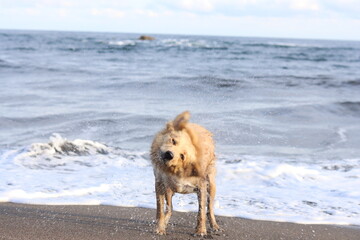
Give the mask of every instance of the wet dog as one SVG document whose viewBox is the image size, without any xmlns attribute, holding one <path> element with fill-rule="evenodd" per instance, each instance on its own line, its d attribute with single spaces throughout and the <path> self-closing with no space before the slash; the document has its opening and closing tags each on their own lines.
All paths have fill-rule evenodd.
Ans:
<svg viewBox="0 0 360 240">
<path fill-rule="evenodd" d="M 190 116 L 189 112 L 183 112 L 172 121 L 168 122 L 165 128 L 156 135 L 151 146 L 151 159 L 154 171 L 157 208 L 156 218 L 157 220 L 156 233 L 162 235 L 166 234 L 166 228 L 172 213 L 172 198 L 175 192 L 184 194 L 191 193 L 197 193 L 199 206 L 197 221 L 196 234 L 202 236 L 206 235 L 206 208 L 211 228 L 216 231 L 220 230 L 215 218 L 214 211 L 214 200 L 216 191 L 215 174 L 216 176 L 214 145 L 211 132 L 199 125 L 193 123 L 189 123 Z M 166 210 L 164 209 L 165 203 L 166 199 Z"/>
</svg>

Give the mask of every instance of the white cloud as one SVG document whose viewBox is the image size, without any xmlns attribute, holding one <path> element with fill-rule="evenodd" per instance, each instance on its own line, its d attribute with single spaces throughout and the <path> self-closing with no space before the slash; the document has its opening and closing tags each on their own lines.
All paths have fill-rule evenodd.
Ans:
<svg viewBox="0 0 360 240">
<path fill-rule="evenodd" d="M 214 10 L 214 6 L 213 1 L 209 0 L 182 0 L 179 5 L 180 7 L 181 8 L 188 11 L 194 11 L 209 12 L 213 10 Z"/>
<path fill-rule="evenodd" d="M 39 15 L 41 12 L 39 9 L 35 8 L 26 8 L 25 11 L 26 14 L 33 16 Z"/>
<path fill-rule="evenodd" d="M 290 6 L 290 8 L 297 10 L 305 10 L 316 11 L 320 10 L 320 6 L 316 1 L 310 0 L 301 0 L 295 1 L 297 0 L 291 2 L 289 6 Z"/>
<path fill-rule="evenodd" d="M 125 16 L 125 12 L 123 11 L 113 9 L 109 8 L 105 9 L 98 9 L 95 8 L 91 9 L 91 14 L 95 16 L 100 16 L 114 18 L 123 18 Z"/>
<path fill-rule="evenodd" d="M 132 12 L 138 15 L 141 15 L 151 17 L 158 17 L 159 15 L 159 13 L 151 10 L 136 9 Z"/>
<path fill-rule="evenodd" d="M 69 16 L 69 10 L 65 8 L 60 8 L 56 10 L 58 11 L 57 12 L 58 16 L 62 17 L 66 17 Z"/>
</svg>

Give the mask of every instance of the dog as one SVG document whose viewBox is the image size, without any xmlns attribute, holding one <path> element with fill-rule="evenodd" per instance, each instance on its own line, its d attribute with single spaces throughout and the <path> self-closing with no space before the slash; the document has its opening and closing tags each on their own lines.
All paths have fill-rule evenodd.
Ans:
<svg viewBox="0 0 360 240">
<path fill-rule="evenodd" d="M 207 235 L 206 224 L 206 204 L 207 206 L 207 214 L 211 228 L 215 231 L 221 231 L 216 221 L 214 213 L 214 200 L 216 192 L 216 183 L 215 181 L 216 169 L 215 165 L 216 159 L 214 151 L 215 149 L 212 133 L 201 126 L 193 123 L 189 123 L 190 113 L 186 111 L 177 116 L 174 120 L 167 123 L 165 128 L 156 134 L 152 143 L 150 154 L 155 177 L 155 187 L 157 208 L 156 215 L 157 222 L 155 232 L 160 235 L 166 235 L 166 227 L 172 214 L 172 198 L 175 193 L 187 194 L 190 193 L 197 193 L 199 206 L 196 230 L 195 234 L 202 236 Z M 166 211 L 163 207 L 166 199 Z"/>
</svg>

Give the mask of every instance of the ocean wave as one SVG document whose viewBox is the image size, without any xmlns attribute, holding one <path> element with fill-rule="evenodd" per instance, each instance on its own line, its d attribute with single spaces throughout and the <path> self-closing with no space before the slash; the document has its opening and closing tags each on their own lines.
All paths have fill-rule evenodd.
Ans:
<svg viewBox="0 0 360 240">
<path fill-rule="evenodd" d="M 119 40 L 103 41 L 103 40 L 95 42 L 97 46 L 95 48 L 98 53 L 114 53 L 120 51 L 132 51 L 138 49 L 140 46 L 140 44 L 138 40 L 132 40 L 128 39 L 130 40 Z"/>
<path fill-rule="evenodd" d="M 9 201 L 27 203 L 54 204 L 105 204 L 127 206 L 155 207 L 154 180 L 152 168 L 147 153 L 117 149 L 92 140 L 68 140 L 55 133 L 48 143 L 34 143 L 28 147 L 0 154 L 0 165 L 5 170 L 0 177 L 0 201 Z M 215 212 L 219 215 L 244 217 L 256 219 L 310 223 L 359 224 L 360 207 L 357 203 L 360 193 L 356 187 L 359 183 L 360 165 L 360 159 L 344 159 L 330 163 L 326 160 L 313 164 L 311 160 L 294 161 L 290 159 L 283 158 L 274 160 L 266 156 L 230 155 L 219 154 L 217 165 L 218 169 L 217 181 L 218 185 L 215 208 Z M 174 209 L 182 211 L 196 211 L 196 195 L 174 195 Z"/>
<path fill-rule="evenodd" d="M 31 52 L 39 50 L 33 47 L 11 47 L 13 48 L 8 48 L 5 50 L 12 51 L 27 52 Z"/>
<path fill-rule="evenodd" d="M 359 86 L 360 84 L 360 79 L 356 79 L 352 80 L 349 80 L 344 82 L 344 84 L 352 86 Z"/>
<path fill-rule="evenodd" d="M 228 48 L 229 47 L 220 44 L 220 43 L 213 41 L 189 39 L 177 39 L 173 38 L 175 39 L 166 39 L 160 40 L 159 44 L 157 45 L 159 46 L 167 48 L 171 48 L 190 49 L 198 49 L 217 50 L 227 50 Z"/>
<path fill-rule="evenodd" d="M 254 76 L 254 78 L 262 81 L 266 84 L 274 84 L 288 87 L 311 86 L 337 87 L 341 86 L 342 83 L 339 80 L 339 82 L 331 76 L 323 75 L 314 75 L 310 76 L 302 75 L 287 74 L 279 75 L 273 74 L 275 75 Z"/>
<path fill-rule="evenodd" d="M 340 78 L 335 76 L 322 74 L 316 75 L 303 75 L 287 74 L 279 75 L 273 74 L 275 75 L 254 76 L 254 78 L 260 80 L 266 84 L 274 84 L 289 87 L 310 86 L 318 86 L 326 88 L 346 88 L 350 86 L 355 86 L 355 87 L 360 85 L 360 79 L 352 79 Z"/>
<path fill-rule="evenodd" d="M 58 48 L 59 51 L 72 52 L 80 52 L 85 50 L 89 50 L 88 49 L 80 47 L 73 46 L 71 47 L 67 46 L 69 47 L 62 47 Z"/>
<path fill-rule="evenodd" d="M 135 46 L 137 43 L 137 41 L 133 40 L 124 40 L 122 41 L 112 41 L 108 42 L 109 45 L 118 46 L 124 47 L 129 46 Z"/>
<path fill-rule="evenodd" d="M 360 216 L 360 208 L 355 206 L 356 199 L 360 196 L 360 192 L 352 188 L 353 184 L 359 181 L 360 178 L 353 178 L 360 173 L 360 159 L 341 160 L 331 165 L 325 163 L 316 165 L 291 162 L 285 159 L 274 161 L 261 157 L 242 156 L 240 161 L 223 164 L 219 170 L 220 180 L 218 177 L 218 183 L 223 189 L 218 190 L 219 205 L 225 209 L 231 208 L 220 203 L 226 199 L 224 194 L 231 192 L 238 192 L 237 197 L 233 198 L 234 211 L 237 212 L 236 208 L 242 208 L 246 213 L 246 217 L 255 218 L 256 214 L 261 215 L 260 219 L 271 220 L 270 213 L 276 213 L 277 220 L 290 220 L 305 223 L 330 223 L 337 219 L 338 223 L 348 223 L 358 224 L 354 217 Z M 311 208 L 304 208 L 304 204 L 311 205 Z M 343 197 L 347 199 L 347 203 L 345 205 Z M 309 161 L 301 161 L 311 163 L 310 159 Z M 238 186 L 238 182 L 243 183 Z M 332 215 L 327 213 L 332 211 Z M 264 199 L 260 196 L 266 196 Z M 282 193 L 284 190 L 286 194 Z"/>
<path fill-rule="evenodd" d="M 306 109 L 310 110 L 311 109 L 316 111 L 329 113 L 336 116 L 341 116 L 345 114 L 360 114 L 360 102 L 358 101 L 342 101 L 338 102 L 334 101 L 336 102 L 331 102 L 315 104 L 303 105 L 298 105 L 291 107 L 294 111 L 303 111 Z"/>
<path fill-rule="evenodd" d="M 0 70 L 1 68 L 6 69 L 17 69 L 21 68 L 20 66 L 16 65 L 4 60 L 0 59 Z"/>
<path fill-rule="evenodd" d="M 188 89 L 192 89 L 197 91 L 199 89 L 206 90 L 210 90 L 213 88 L 218 89 L 231 90 L 235 91 L 238 88 L 244 88 L 249 86 L 250 84 L 247 80 L 243 79 L 229 78 L 218 76 L 214 76 L 204 75 L 202 76 L 190 77 L 186 77 L 168 76 L 164 79 L 167 79 L 178 80 L 182 82 L 181 86 L 185 86 L 184 85 L 183 81 L 187 83 L 186 88 Z"/>
<path fill-rule="evenodd" d="M 240 79 L 225 78 L 213 76 L 202 76 L 198 77 L 198 78 L 201 83 L 204 84 L 216 87 L 217 88 L 222 88 L 235 90 L 235 88 L 239 87 L 243 87 L 247 85 L 248 85 L 247 81 Z"/>
<path fill-rule="evenodd" d="M 133 49 L 136 47 L 151 48 L 155 48 L 158 50 L 179 49 L 183 50 L 190 49 L 216 50 L 224 50 L 228 49 L 228 47 L 214 41 L 189 39 L 185 38 L 178 39 L 176 38 L 171 38 L 167 39 L 158 39 L 151 41 L 131 40 L 133 39 L 123 40 L 115 40 L 107 42 L 108 46 L 117 48 L 122 49 Z"/>
<path fill-rule="evenodd" d="M 337 105 L 341 106 L 346 112 L 351 113 L 360 114 L 360 101 L 346 101 L 342 102 L 338 102 Z"/>
<path fill-rule="evenodd" d="M 300 56 L 296 54 L 289 54 L 291 55 L 283 56 L 276 56 L 272 57 L 275 59 L 279 59 L 287 61 L 303 61 L 320 62 L 324 62 L 329 61 L 329 57 L 327 55 L 326 57 L 320 56 L 315 56 L 313 57 L 301 55 Z"/>
<path fill-rule="evenodd" d="M 29 127 L 29 123 L 33 127 L 45 126 L 48 125 L 66 122 L 67 121 L 75 121 L 81 119 L 85 115 L 91 117 L 93 112 L 80 112 L 78 113 L 56 114 L 51 114 L 38 116 L 24 117 L 0 117 L 0 128 L 24 128 Z M 27 95 L 23 95 L 24 100 L 34 100 L 34 99 L 39 101 L 43 100 L 43 97 L 38 95 L 32 94 Z"/>
<path fill-rule="evenodd" d="M 105 164 L 106 165 L 112 159 L 120 157 L 123 162 L 134 161 L 134 159 L 140 159 L 144 160 L 144 156 L 140 155 L 129 154 L 127 151 L 111 148 L 101 143 L 89 140 L 76 139 L 71 141 L 64 138 L 59 134 L 55 133 L 50 138 L 49 143 L 34 143 L 27 147 L 8 152 L 5 158 L 11 159 L 17 164 L 30 169 L 60 169 L 68 171 L 74 171 L 78 169 L 78 166 L 92 167 Z"/>
<path fill-rule="evenodd" d="M 248 47 L 254 47 L 271 48 L 307 48 L 312 46 L 310 45 L 293 43 L 279 42 L 259 43 L 256 43 L 256 42 L 254 43 L 246 43 L 242 44 L 243 46 Z"/>
<path fill-rule="evenodd" d="M 357 49 L 358 48 L 353 47 L 341 46 L 334 46 L 311 44 L 298 43 L 290 42 L 254 42 L 252 43 L 243 43 L 242 45 L 246 47 L 250 47 L 271 48 L 281 48 L 285 49 L 298 48 L 302 48 L 311 51 L 331 51 L 329 52 L 338 51 L 353 51 Z"/>
</svg>

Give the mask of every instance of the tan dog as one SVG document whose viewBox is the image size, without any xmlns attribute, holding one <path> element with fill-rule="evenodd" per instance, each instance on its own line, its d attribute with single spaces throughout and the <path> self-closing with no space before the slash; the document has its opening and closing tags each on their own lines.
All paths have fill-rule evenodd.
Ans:
<svg viewBox="0 0 360 240">
<path fill-rule="evenodd" d="M 189 112 L 183 112 L 172 121 L 167 123 L 166 127 L 155 136 L 151 148 L 151 159 L 154 170 L 157 208 L 157 220 L 156 233 L 162 235 L 166 234 L 166 228 L 172 213 L 172 197 L 176 192 L 184 194 L 196 192 L 198 196 L 199 208 L 197 221 L 196 234 L 203 236 L 206 235 L 206 202 L 208 203 L 207 208 L 207 213 L 212 229 L 216 231 L 220 230 L 214 215 L 214 200 L 216 189 L 215 177 L 216 173 L 215 164 L 214 144 L 211 133 L 207 130 L 199 125 L 187 122 L 190 118 Z M 166 213 L 164 209 L 165 198 L 166 200 Z"/>
</svg>

